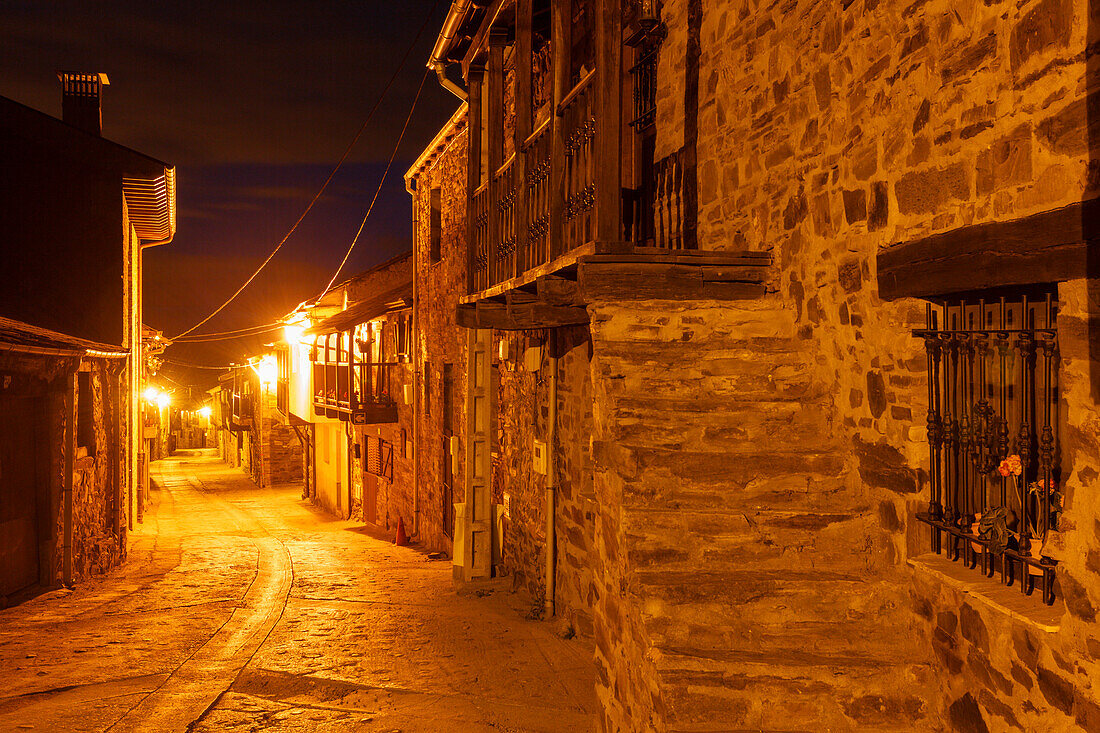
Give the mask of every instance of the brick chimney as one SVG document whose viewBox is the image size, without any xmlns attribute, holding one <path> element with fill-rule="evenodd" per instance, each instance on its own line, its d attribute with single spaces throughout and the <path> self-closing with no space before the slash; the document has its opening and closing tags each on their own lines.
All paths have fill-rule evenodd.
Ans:
<svg viewBox="0 0 1100 733">
<path fill-rule="evenodd" d="M 90 74 L 67 72 L 59 72 L 58 76 L 62 86 L 62 121 L 99 137 L 102 131 L 101 110 L 101 95 L 103 87 L 110 84 L 106 73 Z"/>
</svg>

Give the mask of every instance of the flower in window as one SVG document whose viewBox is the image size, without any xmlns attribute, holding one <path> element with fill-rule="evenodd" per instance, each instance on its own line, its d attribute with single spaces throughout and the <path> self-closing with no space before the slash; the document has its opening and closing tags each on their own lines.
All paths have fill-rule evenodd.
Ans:
<svg viewBox="0 0 1100 733">
<path fill-rule="evenodd" d="M 1019 455 L 1014 454 L 1004 459 L 997 468 L 998 473 L 1003 477 L 1007 477 L 1011 475 L 1019 476 L 1022 472 L 1022 463 Z"/>
</svg>

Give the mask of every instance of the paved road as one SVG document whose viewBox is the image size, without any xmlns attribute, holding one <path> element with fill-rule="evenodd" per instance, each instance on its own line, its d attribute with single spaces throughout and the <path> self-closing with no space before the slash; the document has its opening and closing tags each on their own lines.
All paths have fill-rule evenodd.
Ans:
<svg viewBox="0 0 1100 733">
<path fill-rule="evenodd" d="M 522 601 L 512 594 L 456 595 L 450 584 L 450 563 L 428 560 L 422 553 L 374 538 L 360 524 L 330 519 L 299 498 L 297 487 L 259 490 L 242 474 L 209 455 L 182 456 L 154 464 L 153 505 L 142 530 L 132 535 L 129 563 L 106 578 L 42 596 L 0 614 L 0 731 L 315 731 L 587 731 L 596 729 L 591 652 L 585 641 L 557 639 L 548 623 L 525 621 Z"/>
</svg>

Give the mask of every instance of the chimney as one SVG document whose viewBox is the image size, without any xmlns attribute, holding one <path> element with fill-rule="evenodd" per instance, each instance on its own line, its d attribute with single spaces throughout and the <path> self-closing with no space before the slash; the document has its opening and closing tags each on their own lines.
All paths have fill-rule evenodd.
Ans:
<svg viewBox="0 0 1100 733">
<path fill-rule="evenodd" d="M 68 72 L 59 72 L 58 77 L 62 85 L 62 121 L 97 136 L 101 136 L 102 129 L 101 114 L 101 95 L 103 87 L 109 85 L 107 74 L 88 74 Z"/>
</svg>

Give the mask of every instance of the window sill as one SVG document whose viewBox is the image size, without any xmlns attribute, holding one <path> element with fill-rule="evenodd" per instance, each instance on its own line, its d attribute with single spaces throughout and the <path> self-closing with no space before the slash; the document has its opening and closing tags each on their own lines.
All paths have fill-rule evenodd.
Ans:
<svg viewBox="0 0 1100 733">
<path fill-rule="evenodd" d="M 917 574 L 953 588 L 965 596 L 988 608 L 1017 620 L 1039 631 L 1047 633 L 1057 633 L 1061 627 L 1061 619 L 1065 612 L 1064 601 L 1056 597 L 1053 607 L 1044 605 L 1038 596 L 1038 589 L 1030 596 L 1024 595 L 1017 585 L 1004 586 L 997 577 L 987 578 L 976 569 L 967 568 L 961 562 L 952 562 L 944 554 L 928 553 L 907 560 L 907 564 L 915 570 Z"/>
</svg>

